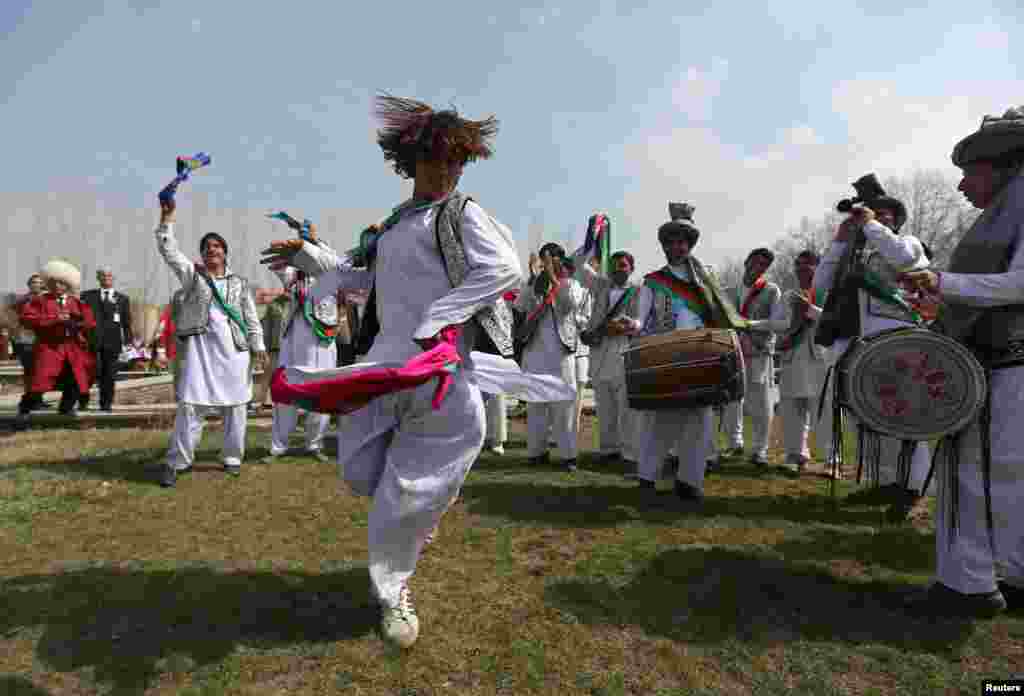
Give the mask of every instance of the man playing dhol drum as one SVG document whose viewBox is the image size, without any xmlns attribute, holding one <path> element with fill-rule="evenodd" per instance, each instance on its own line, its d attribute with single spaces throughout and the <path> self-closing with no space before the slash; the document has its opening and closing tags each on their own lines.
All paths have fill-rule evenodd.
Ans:
<svg viewBox="0 0 1024 696">
<path fill-rule="evenodd" d="M 957 453 L 952 459 L 942 456 L 936 529 L 936 581 L 925 594 L 909 602 L 911 612 L 927 615 L 991 616 L 1005 609 L 1024 610 L 1024 523 L 1019 502 L 1024 498 L 1024 433 L 1017 423 L 1024 408 L 1024 227 L 1024 107 L 1009 110 L 1003 117 L 985 117 L 980 129 L 959 142 L 952 154 L 953 163 L 964 171 L 959 188 L 972 205 L 984 211 L 958 244 L 946 272 L 926 270 L 908 273 L 906 277 L 927 292 L 939 294 L 944 302 L 936 324 L 941 331 L 967 345 L 989 370 L 989 409 L 958 438 L 942 445 L 942 454 Z"/>
<path fill-rule="evenodd" d="M 814 293 L 827 292 L 828 296 L 815 338 L 817 344 L 831 349 L 837 365 L 855 337 L 868 338 L 886 330 L 916 326 L 917 322 L 905 304 L 893 300 L 900 273 L 927 267 L 929 263 L 922 243 L 917 237 L 897 233 L 908 217 L 902 201 L 881 194 L 870 201 L 871 208 L 861 205 L 853 208 L 850 215 L 839 227 L 838 232 L 814 274 Z M 931 464 L 927 445 L 919 442 L 908 455 L 910 460 L 905 472 L 900 470 L 901 441 L 869 432 L 865 438 L 878 441 L 878 446 L 866 446 L 861 454 L 869 479 L 883 488 L 877 497 L 892 503 L 886 514 L 892 522 L 904 519 L 922 502 L 921 487 Z M 870 272 L 875 283 L 858 283 L 848 269 L 860 264 Z M 832 383 L 826 388 L 823 418 L 835 417 Z M 841 438 L 842 428 L 834 429 L 834 438 Z M 838 378 L 834 368 L 830 379 Z M 830 460 L 836 452 L 829 452 Z"/>
<path fill-rule="evenodd" d="M 663 268 L 646 276 L 639 292 L 637 317 L 645 324 L 645 334 L 656 334 L 681 329 L 697 329 L 708 327 L 735 329 L 746 324 L 724 296 L 715 279 L 691 252 L 700 235 L 692 219 L 694 207 L 684 204 L 669 204 L 671 220 L 659 228 L 658 237 L 667 261 Z M 655 493 L 655 484 L 669 449 L 674 445 L 679 460 L 674 493 L 685 502 L 702 502 L 703 485 L 713 423 L 711 407 L 695 407 L 676 410 L 660 410 L 652 412 L 646 432 L 636 434 L 641 438 L 638 485 L 649 496 Z"/>
</svg>

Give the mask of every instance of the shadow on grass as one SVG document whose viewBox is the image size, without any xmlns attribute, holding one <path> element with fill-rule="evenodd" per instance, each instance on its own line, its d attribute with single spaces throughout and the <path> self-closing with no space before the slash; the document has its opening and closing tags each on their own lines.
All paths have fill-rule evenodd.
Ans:
<svg viewBox="0 0 1024 696">
<path fill-rule="evenodd" d="M 546 589 L 547 601 L 585 624 L 636 625 L 647 632 L 686 642 L 713 645 L 738 640 L 765 648 L 799 640 L 854 644 L 879 643 L 898 646 L 907 651 L 947 655 L 957 652 L 974 630 L 969 621 L 946 620 L 935 622 L 912 619 L 901 608 L 910 586 L 845 582 L 825 572 L 756 554 L 725 549 L 688 549 L 663 552 L 629 583 L 622 587 L 603 580 L 569 580 L 552 583 Z"/>
<path fill-rule="evenodd" d="M 685 505 L 669 492 L 658 497 L 654 505 L 635 484 L 612 485 L 579 484 L 560 486 L 549 482 L 523 483 L 516 481 L 485 481 L 471 476 L 463 488 L 463 496 L 471 513 L 483 516 L 501 517 L 515 522 L 544 524 L 556 526 L 609 526 L 632 520 L 670 520 L 680 517 L 714 517 L 721 516 L 835 524 L 873 525 L 879 521 L 879 512 L 869 509 L 851 509 L 838 506 L 826 492 L 795 495 L 778 494 L 759 496 L 709 497 L 698 507 Z M 547 470 L 537 469 L 538 473 L 551 474 Z"/>
<path fill-rule="evenodd" d="M 36 686 L 30 681 L 22 677 L 5 675 L 0 675 L 0 694 L 7 696 L 49 696 L 49 692 L 41 688 Z"/>
<path fill-rule="evenodd" d="M 929 573 L 935 566 L 935 543 L 933 534 L 922 532 L 908 525 L 895 526 L 889 525 L 873 530 L 836 528 L 806 528 L 798 537 L 773 545 L 772 549 L 788 559 L 806 561 L 828 561 L 849 560 L 864 565 L 876 565 L 901 572 L 916 573 Z"/>
<path fill-rule="evenodd" d="M 120 448 L 56 461 L 36 461 L 5 467 L 0 472 L 0 476 L 14 476 L 20 471 L 37 471 L 45 477 L 63 476 L 107 481 L 116 480 L 158 486 L 160 477 L 166 458 L 166 445 L 159 448 L 136 449 Z M 222 434 L 216 431 L 208 436 L 204 436 L 203 444 L 195 453 L 195 465 L 196 471 L 221 470 L 220 446 Z M 255 447 L 251 442 L 247 445 L 243 467 L 270 466 L 260 461 L 269 453 L 269 437 L 263 437 Z M 323 452 L 333 462 L 336 456 L 336 446 L 332 440 L 324 445 Z M 301 462 L 312 462 L 296 445 L 288 454 Z"/>
<path fill-rule="evenodd" d="M 323 575 L 291 572 L 219 572 L 206 565 L 193 565 L 167 570 L 95 567 L 56 574 L 20 576 L 0 583 L 0 634 L 12 635 L 23 630 L 43 629 L 37 644 L 37 659 L 63 673 L 91 667 L 96 682 L 111 684 L 115 689 L 142 690 L 158 673 L 175 669 L 167 663 L 200 667 L 220 662 L 240 646 L 258 647 L 294 643 L 325 643 L 361 637 L 373 631 L 379 615 L 370 594 L 366 568 L 353 568 Z"/>
</svg>

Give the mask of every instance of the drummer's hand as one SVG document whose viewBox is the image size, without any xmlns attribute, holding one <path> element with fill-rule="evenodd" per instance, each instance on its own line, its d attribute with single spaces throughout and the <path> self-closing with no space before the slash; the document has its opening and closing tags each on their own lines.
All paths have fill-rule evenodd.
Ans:
<svg viewBox="0 0 1024 696">
<path fill-rule="evenodd" d="M 938 295 L 940 288 L 940 278 L 939 274 L 930 270 L 920 270 L 906 273 L 900 276 L 900 280 L 908 283 L 927 294 L 934 295 Z"/>
<path fill-rule="evenodd" d="M 317 228 L 316 224 L 311 222 L 308 228 L 308 239 L 313 243 L 318 243 Z"/>
</svg>

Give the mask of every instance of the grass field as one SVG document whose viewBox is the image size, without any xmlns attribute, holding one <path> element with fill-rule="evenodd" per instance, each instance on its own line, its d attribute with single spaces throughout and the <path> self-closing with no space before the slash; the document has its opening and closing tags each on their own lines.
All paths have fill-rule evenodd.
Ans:
<svg viewBox="0 0 1024 696">
<path fill-rule="evenodd" d="M 505 457 L 482 456 L 421 562 L 411 587 L 422 625 L 420 642 L 403 654 L 380 641 L 365 565 L 367 504 L 338 484 L 336 467 L 295 456 L 263 466 L 269 432 L 251 430 L 249 458 L 239 479 L 223 476 L 215 460 L 220 431 L 207 433 L 197 468 L 169 492 L 154 484 L 168 436 L 159 430 L 80 430 L 4 433 L 0 446 L 0 694 L 377 694 L 415 696 L 450 694 L 668 695 L 697 694 L 978 694 L 982 678 L 1024 674 L 1024 615 L 980 623 L 914 620 L 899 609 L 904 594 L 927 583 L 935 557 L 929 524 L 883 526 L 881 507 L 831 504 L 823 478 L 787 479 L 736 463 L 708 479 L 704 508 L 685 512 L 666 497 L 664 507 L 644 506 L 618 465 L 600 465 L 587 453 L 576 475 L 526 467 L 523 442 L 512 442 Z M 522 423 L 512 422 L 514 437 L 522 438 Z"/>
</svg>

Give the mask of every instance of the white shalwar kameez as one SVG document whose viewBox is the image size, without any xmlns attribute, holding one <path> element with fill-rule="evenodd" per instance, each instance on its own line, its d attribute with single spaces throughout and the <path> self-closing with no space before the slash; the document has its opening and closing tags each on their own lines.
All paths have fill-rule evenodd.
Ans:
<svg viewBox="0 0 1024 696">
<path fill-rule="evenodd" d="M 541 375 L 551 375 L 560 377 L 574 389 L 579 390 L 582 386 L 576 380 L 576 354 L 567 350 L 558 334 L 552 314 L 561 306 L 572 316 L 564 321 L 574 321 L 581 295 L 579 283 L 571 278 L 564 278 L 552 305 L 544 310 L 532 339 L 523 352 L 522 367 L 524 372 Z M 547 450 L 549 432 L 556 443 L 556 457 L 563 461 L 574 460 L 577 456 L 577 434 L 574 399 L 568 401 L 546 402 L 532 402 L 527 404 L 527 457 L 541 457 Z M 524 297 L 534 289 L 524 282 L 517 304 L 521 308 L 526 308 Z"/>
<path fill-rule="evenodd" d="M 286 325 L 282 324 L 278 365 L 285 367 L 331 368 L 337 365 L 337 345 L 335 340 L 330 340 L 326 345 L 318 340 L 298 303 L 297 292 L 292 285 L 296 277 L 296 271 L 290 268 L 277 273 L 283 285 L 291 294 L 291 315 L 290 328 L 284 333 Z M 272 435 L 270 453 L 274 457 L 284 454 L 288 449 L 289 437 L 298 424 L 298 408 L 287 404 L 275 404 L 273 410 Z M 306 452 L 315 453 L 321 451 L 324 436 L 330 421 L 330 415 L 306 411 L 304 428 Z"/>
<path fill-rule="evenodd" d="M 647 429 L 640 426 L 645 420 L 645 413 L 629 408 L 626 387 L 623 352 L 629 348 L 629 335 L 605 336 L 600 343 L 590 349 L 589 376 L 594 392 L 599 430 L 599 454 L 604 455 L 620 454 L 623 459 L 636 465 L 639 460 L 638 438 Z M 609 311 L 618 303 L 631 287 L 636 293 L 640 289 L 628 284 L 619 288 L 597 274 L 587 263 L 593 255 L 578 252 L 574 257 L 578 267 L 577 276 L 581 284 L 590 290 L 591 296 L 607 283 L 608 301 L 607 306 Z M 642 323 L 627 316 L 625 307 L 617 311 L 617 317 L 631 319 L 634 332 L 640 332 Z"/>
<path fill-rule="evenodd" d="M 796 347 L 783 350 L 777 345 L 777 357 L 780 363 L 779 386 L 779 414 L 782 419 L 784 448 L 788 461 L 799 459 L 806 462 L 812 459 L 808 437 L 813 427 L 817 449 L 823 460 L 827 461 L 832 439 L 832 415 L 830 411 L 822 413 L 822 418 L 818 418 L 819 400 L 826 373 L 831 362 L 831 350 L 814 344 L 815 323 L 804 328 Z M 778 311 L 765 326 L 782 335 L 790 328 L 792 320 L 793 304 L 787 294 L 777 305 Z M 812 303 L 808 308 L 808 321 L 815 322 L 820 316 L 823 308 Z"/>
<path fill-rule="evenodd" d="M 925 258 L 924 247 L 915 236 L 896 234 L 880 223 L 872 219 L 862 227 L 867 240 L 888 264 L 898 269 L 911 269 L 920 266 Z M 868 297 L 866 292 L 858 290 L 861 337 L 869 337 L 889 329 L 910 327 L 914 325 L 899 319 L 872 314 L 868 309 Z M 831 291 L 835 273 L 847 246 L 847 242 L 833 241 L 815 272 L 813 283 L 815 293 Z M 899 439 L 882 436 L 880 440 L 879 483 L 883 485 L 890 483 L 902 483 L 898 473 L 898 457 L 901 445 Z M 915 449 L 911 462 L 908 487 L 913 490 L 920 490 L 930 468 L 931 462 L 928 445 L 922 442 Z M 831 365 L 837 364 L 849 346 L 850 339 L 837 339 L 831 347 Z M 825 394 L 822 420 L 831 418 L 833 403 L 833 391 L 831 383 Z M 844 416 L 844 427 L 856 428 L 857 419 L 847 412 Z M 831 379 L 837 378 L 834 369 Z"/>
<path fill-rule="evenodd" d="M 710 434 L 713 427 L 713 407 L 699 407 L 667 411 L 655 411 L 650 413 L 647 431 L 639 434 L 642 441 L 638 474 L 640 479 L 650 482 L 658 481 L 666 455 L 673 446 L 678 459 L 677 480 L 703 492 L 705 470 L 710 450 Z M 704 326 L 703 319 L 681 302 L 674 300 L 672 309 L 675 319 L 675 329 L 698 329 Z M 638 316 L 642 322 L 651 314 L 654 301 L 653 291 L 648 287 L 642 286 L 638 300 Z M 684 282 L 692 282 L 688 266 L 667 266 L 670 272 Z"/>
<path fill-rule="evenodd" d="M 724 427 L 729 438 L 731 448 L 740 450 L 744 449 L 744 415 L 750 415 L 752 430 L 752 457 L 761 462 L 767 462 L 771 422 L 774 411 L 773 394 L 774 379 L 773 368 L 773 357 L 770 353 L 744 357 L 744 371 L 745 387 L 743 399 L 726 404 L 723 410 Z M 742 300 L 749 297 L 752 288 L 742 284 L 742 294 L 736 307 L 744 306 Z M 777 301 L 772 308 L 772 314 L 769 321 L 778 320 L 781 310 Z"/>
<path fill-rule="evenodd" d="M 252 399 L 251 352 L 237 349 L 232 336 L 229 318 L 215 301 L 211 301 L 207 331 L 181 340 L 179 349 L 178 400 L 174 429 L 167 454 L 166 465 L 180 472 L 193 466 L 195 450 L 201 440 L 205 415 L 218 413 L 223 417 L 224 436 L 221 457 L 225 467 L 240 467 L 244 454 L 248 404 Z M 194 282 L 205 282 L 195 277 L 194 263 L 179 250 L 173 234 L 173 223 L 158 226 L 155 233 L 161 253 L 184 287 Z M 227 282 L 225 277 L 213 280 L 222 296 L 226 296 Z"/>
<path fill-rule="evenodd" d="M 388 607 L 398 606 L 402 589 L 412 575 L 425 540 L 460 489 L 484 442 L 485 420 L 482 397 L 474 373 L 465 331 L 458 347 L 463 358 L 441 407 L 433 411 L 431 402 L 437 382 L 432 381 L 417 388 L 382 396 L 347 416 L 339 429 L 338 463 L 344 477 L 357 493 L 373 497 L 369 518 L 369 569 L 373 592 Z M 479 310 L 519 284 L 521 269 L 511 235 L 473 201 L 467 204 L 461 220 L 461 236 L 470 269 L 462 285 L 453 289 L 442 264 L 435 238 L 436 207 L 407 214 L 379 238 L 375 272 L 357 269 L 307 243 L 295 262 L 309 272 L 324 270 L 311 294 L 314 302 L 338 290 L 369 289 L 374 280 L 380 331 L 366 357 L 366 362 L 405 362 L 423 350 L 413 340 L 432 338 L 447 326 L 464 324 Z"/>
<path fill-rule="evenodd" d="M 995 545 L 995 556 L 990 546 L 986 518 L 981 455 L 980 430 L 976 420 L 963 434 L 959 456 L 958 531 L 951 547 L 949 543 L 949 526 L 946 500 L 949 493 L 945 472 L 936 473 L 939 483 L 936 525 L 937 581 L 963 594 L 995 592 L 997 576 L 1011 586 L 1024 589 L 1024 514 L 1020 505 L 1024 497 L 1024 430 L 1020 426 L 1020 414 L 1024 413 L 1024 365 L 992 370 L 989 386 L 991 403 L 990 445 L 991 469 L 991 499 Z M 1024 304 L 1024 246 L 1019 244 L 1007 272 L 1000 274 L 941 274 L 940 292 L 945 302 L 983 308 Z"/>
</svg>

